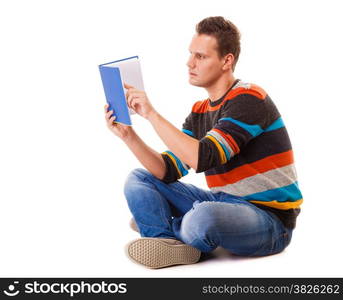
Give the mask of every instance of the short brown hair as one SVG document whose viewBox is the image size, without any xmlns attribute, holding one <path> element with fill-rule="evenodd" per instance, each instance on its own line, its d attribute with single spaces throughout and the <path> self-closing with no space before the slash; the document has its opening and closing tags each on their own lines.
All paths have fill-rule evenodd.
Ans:
<svg viewBox="0 0 343 300">
<path fill-rule="evenodd" d="M 199 35 L 202 34 L 206 34 L 215 37 L 217 41 L 218 47 L 217 51 L 220 59 L 229 53 L 232 53 L 234 57 L 234 62 L 232 66 L 232 71 L 234 71 L 237 62 L 239 57 L 240 51 L 240 33 L 237 27 L 231 22 L 227 20 L 220 16 L 210 17 L 206 18 L 199 22 L 196 26 L 196 31 Z"/>
</svg>

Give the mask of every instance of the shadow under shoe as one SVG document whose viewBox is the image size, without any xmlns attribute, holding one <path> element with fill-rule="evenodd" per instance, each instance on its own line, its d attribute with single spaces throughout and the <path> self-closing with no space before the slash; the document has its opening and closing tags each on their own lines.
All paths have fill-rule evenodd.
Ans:
<svg viewBox="0 0 343 300">
<path fill-rule="evenodd" d="M 134 261 L 147 267 L 155 269 L 160 268 L 183 264 L 193 264 L 199 261 L 201 253 L 200 251 L 193 247 L 185 244 L 180 241 L 174 239 L 160 238 L 139 238 L 129 243 L 127 247 L 127 253 L 130 259 Z"/>
</svg>

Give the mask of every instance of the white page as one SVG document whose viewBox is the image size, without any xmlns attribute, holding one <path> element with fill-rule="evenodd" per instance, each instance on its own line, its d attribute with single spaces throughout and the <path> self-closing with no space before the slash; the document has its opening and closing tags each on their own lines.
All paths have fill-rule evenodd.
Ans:
<svg viewBox="0 0 343 300">
<path fill-rule="evenodd" d="M 123 81 L 124 82 L 135 87 L 136 89 L 140 90 L 144 90 L 144 87 L 142 75 L 139 61 L 136 57 L 132 59 L 126 60 L 106 65 L 106 67 L 117 67 L 120 69 L 121 77 Z"/>
<path fill-rule="evenodd" d="M 144 87 L 142 74 L 140 65 L 139 60 L 138 58 L 134 58 L 126 60 L 125 60 L 107 65 L 105 66 L 110 67 L 117 67 L 119 68 L 123 84 L 123 88 L 126 93 L 126 89 L 124 87 L 124 83 L 126 83 L 134 87 L 139 90 L 144 90 Z M 129 109 L 131 114 L 135 114 L 135 111 L 131 109 Z"/>
</svg>

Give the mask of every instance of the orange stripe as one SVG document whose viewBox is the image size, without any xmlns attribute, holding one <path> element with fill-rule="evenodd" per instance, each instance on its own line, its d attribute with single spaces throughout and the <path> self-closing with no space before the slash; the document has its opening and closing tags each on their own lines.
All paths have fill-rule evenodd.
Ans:
<svg viewBox="0 0 343 300">
<path fill-rule="evenodd" d="M 261 98 L 261 96 L 258 92 L 257 90 L 246 89 L 242 87 L 241 88 L 237 88 L 233 90 L 230 91 L 225 98 L 221 103 L 213 107 L 209 105 L 207 105 L 207 111 L 215 111 L 221 108 L 226 102 L 227 101 L 231 100 L 235 97 L 241 94 L 250 94 L 255 96 L 259 98 Z M 209 98 L 208 101 L 210 101 Z"/>
<path fill-rule="evenodd" d="M 210 100 L 208 99 L 201 101 L 196 102 L 194 106 L 193 107 L 192 111 L 196 113 L 204 113 L 208 111 L 215 111 L 225 104 L 225 102 L 231 100 L 237 96 L 241 94 L 249 94 L 255 96 L 261 100 L 264 100 L 267 94 L 262 88 L 254 84 L 250 84 L 250 89 L 246 89 L 243 87 L 236 88 L 230 91 L 225 98 L 221 103 L 213 107 L 209 105 Z"/>
<path fill-rule="evenodd" d="M 298 199 L 300 200 L 293 201 L 279 202 L 275 200 L 271 201 L 254 201 L 256 200 L 250 201 L 249 199 L 249 202 L 259 204 L 266 206 L 275 208 L 283 210 L 285 210 L 299 208 L 302 203 L 303 203 L 303 199 Z"/>
<path fill-rule="evenodd" d="M 218 141 L 213 137 L 209 135 L 207 135 L 206 138 L 210 139 L 216 146 L 218 150 L 220 158 L 221 164 L 223 164 L 227 162 L 227 159 L 224 151 Z"/>
<path fill-rule="evenodd" d="M 225 99 L 226 100 L 230 100 L 237 96 L 241 94 L 250 94 L 262 100 L 264 100 L 267 94 L 263 89 L 258 86 L 254 84 L 249 85 L 251 86 L 250 89 L 245 89 L 244 87 L 240 87 L 232 90 L 230 91 Z"/>
<path fill-rule="evenodd" d="M 176 160 L 168 153 L 166 152 L 161 153 L 164 154 L 168 156 L 172 161 L 175 167 L 175 168 L 177 171 L 179 175 L 179 178 L 183 177 L 182 176 L 182 174 L 178 167 Z"/>
<path fill-rule="evenodd" d="M 210 106 L 209 104 L 208 109 L 208 111 L 216 111 L 222 106 L 223 106 L 226 101 L 225 102 L 225 98 L 221 103 L 215 106 Z"/>
<path fill-rule="evenodd" d="M 240 151 L 240 149 L 238 145 L 230 134 L 228 134 L 216 128 L 211 129 L 217 132 L 223 137 L 225 138 L 225 139 L 228 143 L 232 149 L 235 154 L 239 153 Z"/>
<path fill-rule="evenodd" d="M 209 107 L 208 102 L 209 100 L 207 99 L 205 100 L 196 102 L 193 107 L 192 110 L 192 112 L 197 113 L 204 113 L 208 111 L 208 105 Z"/>
<path fill-rule="evenodd" d="M 228 184 L 232 184 L 241 180 L 245 178 L 249 177 L 275 169 L 280 168 L 293 163 L 294 161 L 293 155 L 293 151 L 290 150 L 285 152 L 278 154 L 273 155 L 257 161 L 250 164 L 246 164 L 228 172 L 222 174 L 210 175 L 206 175 L 206 180 L 209 187 L 214 187 L 223 186 Z"/>
<path fill-rule="evenodd" d="M 261 95 L 256 97 L 261 98 L 259 99 L 264 100 L 267 94 L 265 91 L 265 90 L 258 86 L 254 84 L 251 84 L 251 89 L 259 93 Z"/>
</svg>

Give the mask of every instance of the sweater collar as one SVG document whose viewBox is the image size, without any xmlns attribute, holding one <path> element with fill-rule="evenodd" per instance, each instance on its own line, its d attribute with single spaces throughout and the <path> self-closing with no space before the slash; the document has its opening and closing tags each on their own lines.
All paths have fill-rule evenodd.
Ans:
<svg viewBox="0 0 343 300">
<path fill-rule="evenodd" d="M 236 79 L 229 89 L 227 90 L 223 96 L 218 99 L 214 101 L 212 101 L 209 99 L 208 98 L 209 104 L 212 108 L 213 107 L 218 105 L 223 101 L 226 96 L 231 90 L 240 80 L 241 79 Z"/>
</svg>

